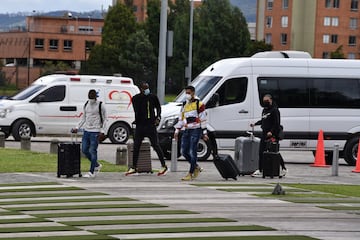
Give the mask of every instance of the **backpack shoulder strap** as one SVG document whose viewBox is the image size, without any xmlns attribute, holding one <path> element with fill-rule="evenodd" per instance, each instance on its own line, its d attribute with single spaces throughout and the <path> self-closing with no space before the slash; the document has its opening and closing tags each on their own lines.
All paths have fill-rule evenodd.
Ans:
<svg viewBox="0 0 360 240">
<path fill-rule="evenodd" d="M 100 101 L 99 104 L 99 114 L 102 125 L 103 123 L 103 118 L 101 109 L 102 103 L 102 101 Z"/>
<path fill-rule="evenodd" d="M 84 107 L 84 111 L 89 101 L 87 100 L 85 103 L 83 109 Z"/>
</svg>

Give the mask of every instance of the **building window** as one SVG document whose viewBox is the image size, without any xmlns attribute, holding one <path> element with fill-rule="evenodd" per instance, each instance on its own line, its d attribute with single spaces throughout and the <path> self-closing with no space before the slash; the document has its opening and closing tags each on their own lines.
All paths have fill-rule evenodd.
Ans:
<svg viewBox="0 0 360 240">
<path fill-rule="evenodd" d="M 332 26 L 338 26 L 339 24 L 339 18 L 337 17 L 333 17 L 332 20 Z"/>
<path fill-rule="evenodd" d="M 340 6 L 340 0 L 334 0 L 333 3 L 333 7 L 335 8 L 339 8 Z"/>
<path fill-rule="evenodd" d="M 348 53 L 348 59 L 356 59 L 356 54 L 354 53 Z"/>
<path fill-rule="evenodd" d="M 331 0 L 325 0 L 325 7 L 327 8 L 331 8 Z"/>
<path fill-rule="evenodd" d="M 78 29 L 79 32 L 93 32 L 93 27 L 91 26 L 79 26 Z"/>
<path fill-rule="evenodd" d="M 357 11 L 358 9 L 358 0 L 351 0 L 351 11 Z"/>
<path fill-rule="evenodd" d="M 56 39 L 50 39 L 49 42 L 49 49 L 53 50 L 57 50 L 58 48 L 58 40 Z"/>
<path fill-rule="evenodd" d="M 337 34 L 333 34 L 332 36 L 331 34 L 331 43 L 338 43 L 338 35 Z"/>
<path fill-rule="evenodd" d="M 330 26 L 331 22 L 331 18 L 329 17 L 324 17 L 324 26 Z"/>
<path fill-rule="evenodd" d="M 355 46 L 356 44 L 356 36 L 349 36 L 349 44 L 348 42 L 349 46 Z"/>
<path fill-rule="evenodd" d="M 323 52 L 322 54 L 322 58 L 325 59 L 329 59 L 330 57 L 330 56 L 329 52 Z"/>
<path fill-rule="evenodd" d="M 64 50 L 68 51 L 71 50 L 72 50 L 72 45 L 73 41 L 71 40 L 64 40 L 63 45 L 64 43 Z"/>
<path fill-rule="evenodd" d="M 271 44 L 272 42 L 272 34 L 268 33 L 265 35 L 265 43 L 267 44 Z"/>
<path fill-rule="evenodd" d="M 282 0 L 282 8 L 284 9 L 288 9 L 289 3 L 289 1 L 287 0 Z"/>
<path fill-rule="evenodd" d="M 44 49 L 44 39 L 36 38 L 35 41 L 35 49 Z"/>
<path fill-rule="evenodd" d="M 267 28 L 271 28 L 272 26 L 272 17 L 271 16 L 267 16 L 266 19 L 266 26 Z"/>
<path fill-rule="evenodd" d="M 267 10 L 272 10 L 273 6 L 273 0 L 267 0 Z"/>
<path fill-rule="evenodd" d="M 330 37 L 327 33 L 326 35 L 323 35 L 323 42 L 324 44 L 328 44 L 330 41 Z"/>
<path fill-rule="evenodd" d="M 357 28 L 358 22 L 357 24 L 358 20 L 357 18 L 350 18 L 350 27 L 349 25 L 350 29 L 357 29 Z"/>
<path fill-rule="evenodd" d="M 281 43 L 282 45 L 286 45 L 287 43 L 287 34 L 283 33 L 281 35 Z"/>
<path fill-rule="evenodd" d="M 288 16 L 282 16 L 281 19 L 281 26 L 284 27 L 288 27 Z"/>
</svg>

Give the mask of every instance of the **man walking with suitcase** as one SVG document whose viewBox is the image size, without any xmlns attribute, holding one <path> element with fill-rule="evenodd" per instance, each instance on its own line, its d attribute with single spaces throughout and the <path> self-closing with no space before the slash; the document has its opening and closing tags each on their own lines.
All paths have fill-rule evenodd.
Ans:
<svg viewBox="0 0 360 240">
<path fill-rule="evenodd" d="M 98 161 L 97 152 L 99 140 L 104 138 L 104 131 L 106 128 L 106 111 L 101 101 L 97 101 L 97 94 L 95 89 L 91 89 L 88 93 L 88 100 L 84 106 L 82 118 L 78 125 L 75 129 L 71 129 L 73 133 L 77 133 L 79 128 L 84 128 L 82 140 L 82 151 L 86 157 L 90 160 L 91 163 L 89 172 L 82 176 L 86 178 L 91 178 L 95 177 L 97 173 L 99 173 L 102 166 Z"/>
<path fill-rule="evenodd" d="M 262 118 L 254 124 L 250 124 L 251 128 L 257 125 L 261 125 L 262 133 L 259 150 L 259 169 L 254 172 L 251 176 L 256 177 L 263 176 L 262 171 L 263 171 L 264 161 L 263 154 L 266 148 L 267 141 L 272 138 L 276 140 L 277 143 L 279 139 L 278 135 L 280 131 L 280 113 L 275 103 L 273 103 L 272 96 L 269 94 L 264 95 L 262 105 L 263 105 Z M 285 167 L 283 159 L 281 158 L 282 173 L 280 174 L 284 177 L 287 171 Z"/>
<path fill-rule="evenodd" d="M 202 135 L 205 141 L 209 140 L 208 139 L 206 125 L 206 117 L 205 106 L 195 95 L 195 88 L 192 86 L 185 87 L 186 99 L 182 107 L 178 122 L 175 126 L 175 130 L 174 137 L 177 141 L 178 135 L 181 129 L 186 129 L 182 132 L 181 143 L 181 153 L 190 164 L 190 168 L 188 174 L 181 179 L 184 181 L 189 181 L 197 177 L 202 170 L 202 169 L 197 163 L 197 151 L 198 143 Z"/>
<path fill-rule="evenodd" d="M 160 146 L 156 127 L 159 123 L 161 118 L 161 106 L 158 97 L 150 92 L 149 86 L 147 82 L 142 82 L 139 87 L 141 92 L 132 98 L 133 107 L 135 115 L 135 122 L 136 126 L 134 139 L 133 154 L 133 166 L 129 168 L 125 175 L 133 174 L 137 172 L 137 163 L 138 163 L 140 147 L 144 137 L 148 137 L 150 141 L 151 145 L 157 154 L 161 163 L 161 168 L 158 175 L 165 175 L 168 170 L 164 159 L 164 155 Z"/>
</svg>

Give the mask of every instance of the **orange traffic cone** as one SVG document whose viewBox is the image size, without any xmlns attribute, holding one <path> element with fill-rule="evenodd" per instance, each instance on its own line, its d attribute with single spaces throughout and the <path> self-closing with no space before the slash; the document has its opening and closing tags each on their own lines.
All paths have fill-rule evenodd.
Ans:
<svg viewBox="0 0 360 240">
<path fill-rule="evenodd" d="M 353 172 L 360 173 L 360 141 L 359 139 L 358 150 L 357 155 L 356 166 L 354 170 L 351 171 Z"/>
<path fill-rule="evenodd" d="M 309 166 L 318 167 L 329 167 L 329 165 L 326 165 L 325 156 L 324 143 L 323 130 L 320 130 L 318 135 L 318 139 L 316 152 L 315 159 L 314 163 Z"/>
</svg>

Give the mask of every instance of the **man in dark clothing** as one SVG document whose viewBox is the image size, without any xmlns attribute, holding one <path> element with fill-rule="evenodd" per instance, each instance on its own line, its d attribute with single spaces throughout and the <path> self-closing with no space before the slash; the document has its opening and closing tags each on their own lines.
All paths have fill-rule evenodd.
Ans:
<svg viewBox="0 0 360 240">
<path fill-rule="evenodd" d="M 157 175 L 165 175 L 168 169 L 165 163 L 164 156 L 161 148 L 159 144 L 158 134 L 156 128 L 160 121 L 161 117 L 161 106 L 158 97 L 155 95 L 150 93 L 149 85 L 145 82 L 142 82 L 139 87 L 141 92 L 133 97 L 132 102 L 135 115 L 135 122 L 136 126 L 134 139 L 133 160 L 133 166 L 127 171 L 126 175 L 136 173 L 140 147 L 144 137 L 148 137 L 150 139 L 151 145 L 157 154 L 161 163 L 162 167 Z"/>
<path fill-rule="evenodd" d="M 266 141 L 272 138 L 274 138 L 278 143 L 279 139 L 278 134 L 280 131 L 280 113 L 277 107 L 273 102 L 271 94 L 266 94 L 263 98 L 263 105 L 262 118 L 254 124 L 250 124 L 251 128 L 257 125 L 261 125 L 262 133 L 259 150 L 259 169 L 254 172 L 251 176 L 262 176 L 263 164 L 264 164 L 263 157 L 263 153 L 266 147 Z M 282 160 L 282 156 L 280 162 L 282 167 L 282 171 L 281 175 L 284 177 L 287 171 L 285 167 L 283 159 Z"/>
</svg>

